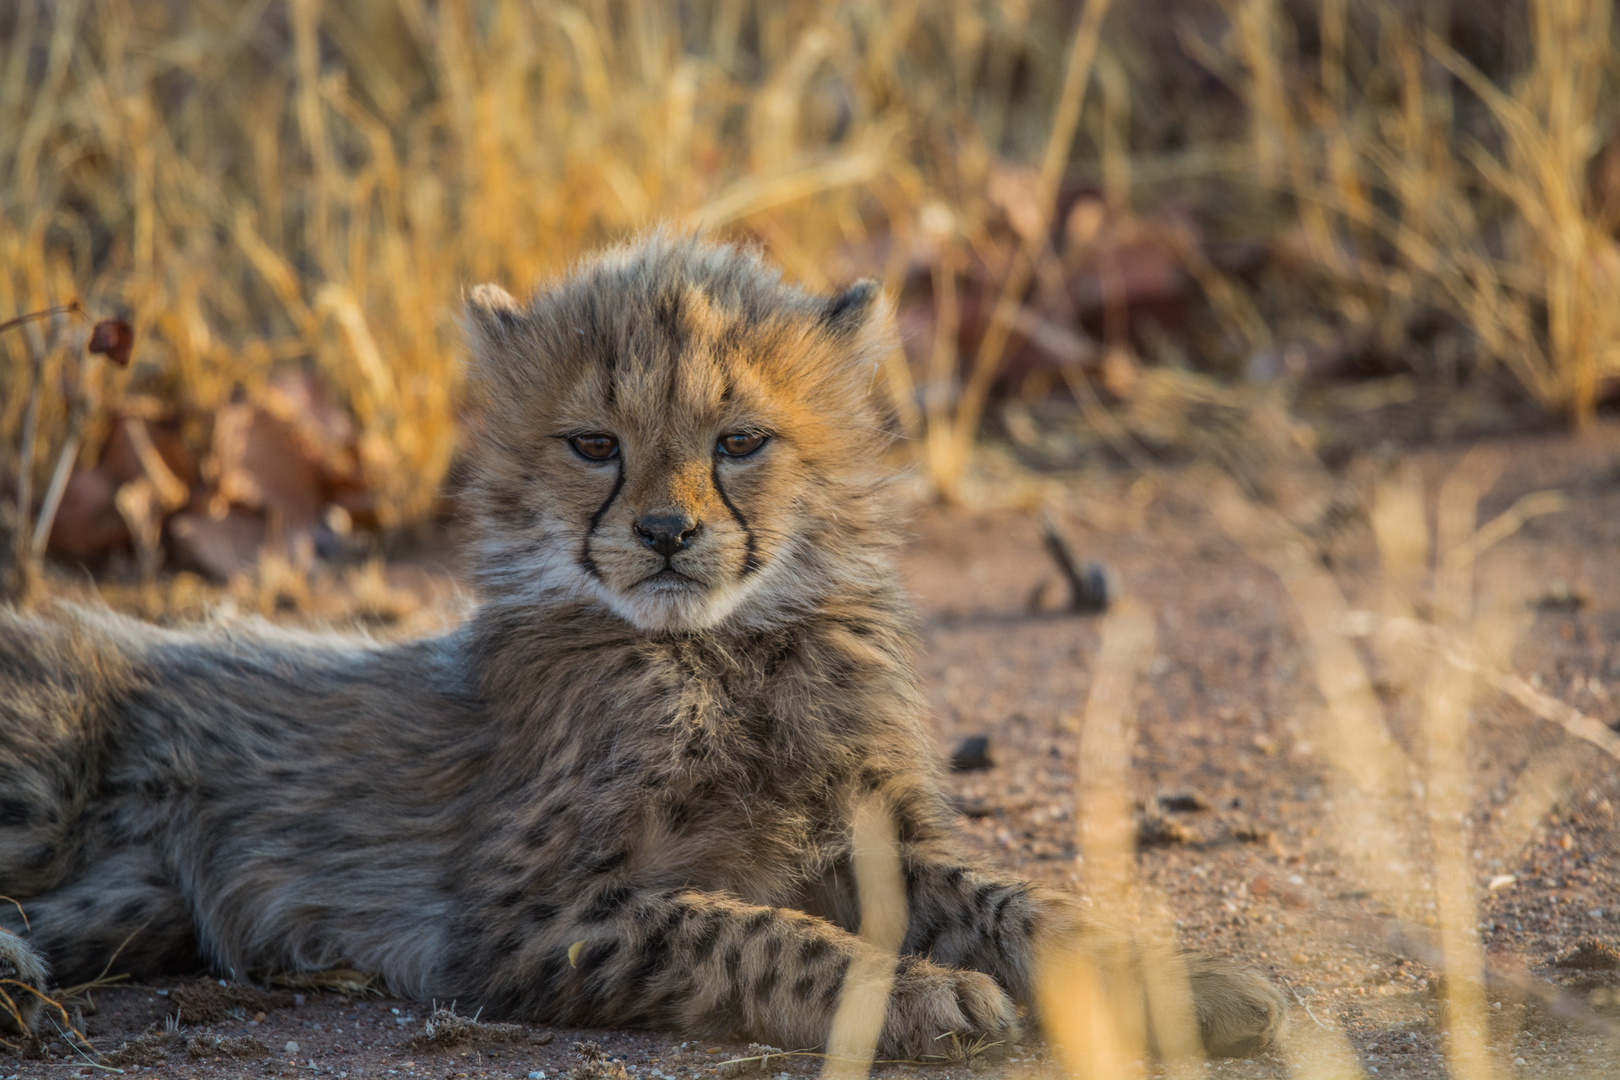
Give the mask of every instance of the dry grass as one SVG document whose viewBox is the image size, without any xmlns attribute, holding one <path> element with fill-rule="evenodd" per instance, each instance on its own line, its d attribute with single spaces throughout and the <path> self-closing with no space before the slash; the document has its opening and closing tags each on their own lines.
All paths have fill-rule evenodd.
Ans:
<svg viewBox="0 0 1620 1080">
<path fill-rule="evenodd" d="M 7 44 L 0 89 L 0 311 L 28 311 L 71 296 L 130 314 L 139 341 L 135 373 L 86 372 L 90 394 L 103 402 L 141 385 L 203 414 L 241 386 L 255 393 L 279 364 L 312 363 L 359 417 L 363 463 L 389 525 L 422 517 L 455 449 L 459 295 L 468 284 L 494 279 L 521 290 L 561 270 L 583 251 L 664 220 L 763 240 L 793 276 L 823 287 L 834 249 L 897 237 L 891 257 L 875 266 L 896 285 L 918 209 L 931 199 L 972 207 L 998 147 L 1027 143 L 1017 124 L 1048 109 L 1059 59 L 1044 47 L 1061 14 L 965 0 L 947 4 L 710 3 L 681 10 L 665 5 L 290 1 L 283 3 L 111 1 L 10 5 L 0 18 Z M 46 376 L 54 387 L 70 363 L 68 343 L 37 327 L 0 341 L 0 387 L 25 387 L 30 352 L 49 353 Z M 61 401 L 48 400 L 35 461 L 49 461 L 66 422 Z M 0 435 L 15 446 L 22 396 L 4 393 Z"/>
<path fill-rule="evenodd" d="M 1148 209 L 1168 195 L 1259 181 L 1264 192 L 1223 202 L 1227 231 L 1276 244 L 1306 259 L 1316 291 L 1287 310 L 1188 257 L 1203 298 L 1243 350 L 1281 344 L 1290 319 L 1302 335 L 1365 334 L 1401 347 L 1414 320 L 1437 311 L 1452 321 L 1441 346 L 1412 345 L 1440 375 L 1480 364 L 1509 370 L 1535 399 L 1584 423 L 1620 361 L 1613 291 L 1620 278 L 1620 180 L 1603 141 L 1616 119 L 1609 7 L 1598 0 L 1551 0 L 1501 12 L 1423 8 L 1361 0 L 1236 0 L 1171 8 L 1178 51 L 1167 48 L 1158 10 L 958 0 L 942 3 L 627 4 L 423 3 L 417 0 L 162 3 L 157 0 L 26 1 L 0 13 L 0 315 L 82 297 L 96 310 L 127 312 L 139 335 L 136 371 L 85 367 L 82 396 L 93 414 L 138 387 L 185 406 L 199 451 L 210 411 L 240 387 L 255 395 L 278 365 L 313 365 L 359 418 L 361 462 L 387 528 L 421 520 L 455 451 L 459 293 L 486 278 L 523 289 L 561 270 L 580 252 L 663 220 L 756 240 L 808 284 L 873 272 L 895 289 L 918 260 L 933 267 L 935 354 L 914 372 L 898 361 L 890 371 L 933 487 L 950 495 L 970 465 L 986 398 L 1011 340 L 1026 331 L 1031 286 L 1056 272 L 1052 210 L 1066 176 L 1092 174 L 1115 212 Z M 33 326 L 0 340 L 0 443 L 16 447 L 33 358 L 53 389 L 80 377 L 71 327 Z M 957 272 L 972 261 L 992 272 L 993 312 L 970 357 L 956 355 Z M 43 490 L 72 418 L 65 394 L 49 393 L 36 430 L 35 491 Z M 1487 77 L 1445 41 L 1473 19 L 1511 42 Z M 1002 162 L 1032 162 L 1032 181 L 1010 210 L 991 183 Z M 1230 96 L 1188 82 L 1187 51 L 1228 84 Z M 106 428 L 91 422 L 78 456 L 93 460 Z M 1234 139 L 1236 101 L 1249 134 Z"/>
<path fill-rule="evenodd" d="M 1506 369 L 1535 401 L 1581 425 L 1592 420 L 1601 383 L 1620 374 L 1620 321 L 1612 298 L 1620 280 L 1620 250 L 1613 235 L 1620 218 L 1620 187 L 1607 143 L 1615 127 L 1615 47 L 1610 5 L 1602 0 L 1546 0 L 1492 10 L 1325 0 L 1311 14 L 1320 45 L 1310 58 L 1291 47 L 1298 33 L 1275 0 L 1231 0 L 1238 63 L 1211 50 L 1210 61 L 1240 87 L 1252 117 L 1250 166 L 1258 182 L 1293 198 L 1300 252 L 1325 278 L 1325 305 L 1345 324 L 1403 344 L 1409 326 L 1426 312 L 1445 312 L 1457 330 L 1432 361 L 1453 379 L 1467 362 Z M 1494 29 L 1505 57 L 1490 78 L 1447 41 L 1471 16 Z"/>
<path fill-rule="evenodd" d="M 1486 998 L 1487 967 L 1478 931 L 1482 890 L 1476 859 L 1481 848 L 1517 857 L 1536 821 L 1566 792 L 1568 772 L 1553 776 L 1533 762 L 1516 781 L 1512 807 L 1492 829 L 1475 829 L 1477 790 L 1468 752 L 1471 703 L 1487 685 L 1528 706 L 1534 716 L 1563 721 L 1571 736 L 1597 744 L 1620 760 L 1620 741 L 1588 730 L 1591 721 L 1559 703 L 1525 697 L 1528 685 L 1510 672 L 1509 655 L 1528 618 L 1523 597 L 1481 587 L 1475 573 L 1478 558 L 1532 516 L 1562 508 L 1554 492 L 1531 495 L 1481 527 L 1476 507 L 1496 476 L 1498 464 L 1484 452 L 1466 457 L 1440 487 L 1432 531 L 1422 485 L 1411 470 L 1399 470 L 1378 486 L 1370 517 L 1381 557 L 1381 612 L 1352 612 L 1332 575 L 1323 568 L 1319 548 L 1280 514 L 1248 499 L 1231 482 L 1211 481 L 1212 507 L 1224 526 L 1283 579 L 1312 655 L 1318 687 L 1327 705 L 1313 737 L 1332 785 L 1339 873 L 1374 895 L 1394 917 L 1384 936 L 1394 934 L 1444 972 L 1442 1015 L 1450 1074 L 1465 1080 L 1494 1076 L 1500 1067 L 1492 1048 Z M 1307 1057 L 1298 1066 L 1355 1076 L 1354 1056 L 1340 1034 L 1326 1029 L 1309 1031 L 1290 1053 Z M 1357 638 L 1368 640 L 1385 676 L 1387 704 L 1375 694 Z M 1393 725 L 1407 702 L 1418 717 L 1411 754 L 1396 739 Z M 1549 988 L 1525 987 L 1526 996 L 1540 996 L 1556 1013 L 1567 1008 Z M 1566 1013 L 1596 1024 L 1613 1038 L 1619 1033 L 1578 1007 Z M 1491 979 L 1513 978 L 1492 970 Z"/>
</svg>

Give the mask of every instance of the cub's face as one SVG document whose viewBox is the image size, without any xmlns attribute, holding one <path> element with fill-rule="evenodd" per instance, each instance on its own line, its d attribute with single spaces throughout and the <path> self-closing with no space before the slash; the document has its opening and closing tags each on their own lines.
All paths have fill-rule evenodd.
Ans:
<svg viewBox="0 0 1620 1080">
<path fill-rule="evenodd" d="M 893 338 L 875 286 L 863 282 L 829 300 L 789 288 L 756 258 L 736 250 L 661 236 L 601 257 L 523 306 L 490 285 L 473 291 L 468 306 L 474 389 L 483 417 L 472 486 L 481 516 L 480 575 L 485 589 L 508 601 L 593 600 L 647 633 L 690 632 L 733 621 L 765 621 L 838 579 L 870 569 L 859 550 L 882 525 L 878 494 L 888 437 L 878 367 Z"/>
</svg>

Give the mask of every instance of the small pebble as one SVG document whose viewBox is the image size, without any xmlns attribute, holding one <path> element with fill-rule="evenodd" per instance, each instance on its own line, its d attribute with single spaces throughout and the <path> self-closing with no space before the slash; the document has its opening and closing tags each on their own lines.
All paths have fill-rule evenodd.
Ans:
<svg viewBox="0 0 1620 1080">
<path fill-rule="evenodd" d="M 543 1071 L 533 1071 L 528 1073 L 528 1080 L 545 1080 L 547 1074 Z"/>
<path fill-rule="evenodd" d="M 295 1055 L 299 1050 L 299 1044 L 295 1041 L 289 1040 L 285 1046 L 285 1052 L 289 1055 Z"/>
<path fill-rule="evenodd" d="M 952 755 L 950 765 L 952 771 L 963 772 L 985 770 L 994 767 L 995 762 L 990 750 L 990 741 L 988 735 L 970 735 L 962 739 Z"/>
</svg>

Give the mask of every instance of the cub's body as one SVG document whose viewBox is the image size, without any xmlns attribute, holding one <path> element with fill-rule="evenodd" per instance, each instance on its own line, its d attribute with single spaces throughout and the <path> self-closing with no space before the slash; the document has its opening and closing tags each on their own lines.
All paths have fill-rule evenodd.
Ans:
<svg viewBox="0 0 1620 1080">
<path fill-rule="evenodd" d="M 785 286 L 753 256 L 660 236 L 597 259 L 525 306 L 486 286 L 468 304 L 480 433 L 471 463 L 481 605 L 465 625 L 441 637 L 388 646 L 245 623 L 167 632 L 99 611 L 0 612 L 0 893 L 18 899 L 29 920 L 0 910 L 0 964 L 33 983 L 94 978 L 108 963 L 136 975 L 199 959 L 238 978 L 347 965 L 375 973 L 393 990 L 552 1023 L 661 1026 L 804 1047 L 824 1043 L 846 974 L 886 965 L 854 932 L 861 919 L 850 855 L 857 807 L 880 807 L 897 832 L 909 914 L 881 1045 L 887 1054 L 931 1054 L 940 1034 L 1005 1035 L 1032 994 L 1037 953 L 1056 948 L 1121 958 L 1074 900 L 963 865 L 955 854 L 913 674 L 911 619 L 889 556 L 894 530 L 882 472 L 888 419 L 873 386 L 890 330 L 869 284 L 824 300 Z M 1280 1024 L 1280 999 L 1262 980 L 1218 961 L 1186 960 L 1202 1034 L 1218 1050 L 1261 1045 Z"/>
</svg>

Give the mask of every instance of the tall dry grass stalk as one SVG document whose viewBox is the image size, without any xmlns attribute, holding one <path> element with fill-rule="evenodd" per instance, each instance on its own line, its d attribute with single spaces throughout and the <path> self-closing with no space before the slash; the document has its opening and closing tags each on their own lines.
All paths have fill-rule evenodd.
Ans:
<svg viewBox="0 0 1620 1080">
<path fill-rule="evenodd" d="M 1154 634 L 1152 614 L 1127 601 L 1116 605 L 1104 623 L 1094 678 L 1081 720 L 1080 759 L 1076 784 L 1078 845 L 1086 871 L 1088 888 L 1100 910 L 1129 927 L 1136 912 L 1135 839 L 1131 778 L 1131 749 L 1134 744 L 1136 682 L 1152 657 Z M 1141 1075 L 1147 1040 L 1141 1008 L 1145 988 L 1127 976 L 1125 985 L 1106 985 L 1092 954 L 1077 948 L 1054 948 L 1040 959 L 1038 997 L 1046 1030 L 1069 1073 L 1076 1077 L 1127 1077 Z M 1112 966 L 1130 972 L 1128 933 L 1113 947 Z"/>
<path fill-rule="evenodd" d="M 94 372 L 84 392 L 98 402 L 148 390 L 204 416 L 239 386 L 255 392 L 279 365 L 313 365 L 359 416 L 361 456 L 386 524 L 422 517 L 455 450 L 459 291 L 488 278 L 521 290 L 563 269 L 578 253 L 660 221 L 757 240 L 809 285 L 875 269 L 895 288 L 918 253 L 942 249 L 934 353 L 924 372 L 888 367 L 928 476 L 943 494 L 958 491 L 1009 343 L 1026 332 L 1029 287 L 1052 267 L 1053 208 L 1077 157 L 1098 154 L 1104 194 L 1118 210 L 1149 198 L 1155 178 L 1229 179 L 1234 169 L 1292 197 L 1298 229 L 1346 324 L 1392 326 L 1421 308 L 1444 310 L 1465 330 L 1465 348 L 1513 373 L 1535 397 L 1583 422 L 1620 364 L 1620 254 L 1610 237 L 1620 213 L 1620 179 L 1605 202 L 1592 194 L 1588 166 L 1615 119 L 1613 19 L 1604 0 L 1541 0 L 1528 6 L 1525 59 L 1511 76 L 1484 75 L 1446 45 L 1440 4 L 1422 19 L 1376 0 L 1322 0 L 1313 12 L 1319 55 L 1302 64 L 1288 7 L 1273 0 L 1227 0 L 1226 64 L 1249 109 L 1247 146 L 1223 143 L 1218 102 L 1170 124 L 1152 113 L 1168 55 L 1132 44 L 1144 14 L 1093 4 L 906 3 L 718 0 L 684 5 L 402 0 L 168 3 L 164 0 L 24 1 L 0 7 L 0 315 L 75 297 L 131 315 L 141 344 L 134 373 Z M 962 259 L 992 251 L 988 178 L 1003 160 L 1030 161 L 1036 178 L 1011 251 L 990 261 L 990 318 L 964 364 L 955 349 L 964 314 L 953 293 Z M 1200 289 L 1251 351 L 1271 341 L 1255 301 L 1188 252 Z M 24 422 L 28 345 L 14 334 L 0 341 L 0 444 L 14 447 Z M 52 393 L 33 427 L 38 492 L 71 419 Z M 1268 240 L 1285 226 L 1268 206 L 1233 224 Z M 70 359 L 57 349 L 43 363 L 54 387 Z M 89 424 L 80 455 L 94 456 L 106 425 Z M 1191 144 L 1168 164 L 1153 139 Z M 1214 64 L 1223 49 L 1182 36 Z"/>
<path fill-rule="evenodd" d="M 1127 598 L 1115 604 L 1104 623 L 1093 683 L 1081 717 L 1079 765 L 1076 784 L 1078 845 L 1086 871 L 1087 887 L 1101 922 L 1116 929 L 1098 933 L 1086 943 L 1053 943 L 1039 959 L 1037 991 L 1044 1026 L 1070 1076 L 1116 1078 L 1142 1075 L 1150 1047 L 1162 1057 L 1168 1077 L 1203 1076 L 1202 1055 L 1186 971 L 1173 948 L 1174 934 L 1156 899 L 1137 881 L 1132 753 L 1136 740 L 1136 695 L 1138 680 L 1153 656 L 1155 636 L 1153 613 Z"/>
<path fill-rule="evenodd" d="M 948 497 L 955 493 L 970 456 L 991 384 L 998 373 L 1028 288 L 1041 262 L 1049 257 L 1050 236 L 1046 225 L 1053 219 L 1058 188 L 1066 172 L 1111 0 L 1088 0 L 1070 43 L 1060 92 L 1032 198 L 1034 227 L 1024 232 L 1019 249 L 1003 279 L 990 323 L 979 343 L 946 431 L 931 430 L 926 446 L 928 471 L 937 491 Z M 940 331 L 951 328 L 956 318 L 946 322 L 942 304 Z M 936 350 L 942 339 L 936 335 Z M 954 292 L 954 280 L 947 285 Z"/>
</svg>

